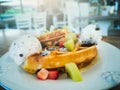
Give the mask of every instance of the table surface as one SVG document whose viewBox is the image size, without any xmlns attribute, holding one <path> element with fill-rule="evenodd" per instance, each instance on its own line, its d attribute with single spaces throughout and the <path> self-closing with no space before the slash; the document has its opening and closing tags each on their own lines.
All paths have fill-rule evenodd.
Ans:
<svg viewBox="0 0 120 90">
<path fill-rule="evenodd" d="M 26 31 L 20 30 L 0 30 L 0 56 L 4 55 L 9 49 L 9 47 L 14 40 L 18 37 L 23 35 L 27 32 Z M 107 42 L 111 44 L 120 49 L 120 36 L 103 36 L 103 41 Z M 1 86 L 0 89 L 0 90 L 4 90 Z M 118 89 L 120 90 L 120 88 Z"/>
</svg>

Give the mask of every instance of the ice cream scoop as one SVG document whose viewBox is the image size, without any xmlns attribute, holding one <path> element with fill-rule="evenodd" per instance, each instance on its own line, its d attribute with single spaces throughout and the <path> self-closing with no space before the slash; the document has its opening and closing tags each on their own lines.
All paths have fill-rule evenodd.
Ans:
<svg viewBox="0 0 120 90">
<path fill-rule="evenodd" d="M 10 47 L 9 49 L 10 57 L 14 60 L 17 65 L 20 65 L 21 64 L 26 60 L 27 56 L 28 56 L 35 53 L 40 53 L 38 52 L 42 51 L 42 47 L 40 41 L 35 37 L 31 35 L 24 35 L 20 37 L 14 41 L 13 42 Z"/>
<path fill-rule="evenodd" d="M 101 31 L 100 30 L 96 30 L 96 25 L 91 24 L 87 26 L 83 29 L 82 30 L 79 40 L 80 44 L 98 44 L 100 41 L 102 37 L 101 35 Z"/>
</svg>

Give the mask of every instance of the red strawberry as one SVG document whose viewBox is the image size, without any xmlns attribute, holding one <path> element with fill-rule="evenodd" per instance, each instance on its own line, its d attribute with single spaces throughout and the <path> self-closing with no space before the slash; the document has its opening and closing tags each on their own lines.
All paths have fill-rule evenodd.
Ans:
<svg viewBox="0 0 120 90">
<path fill-rule="evenodd" d="M 60 49 L 62 47 L 64 47 L 63 43 L 64 45 L 64 41 L 60 41 L 59 44 Z"/>
<path fill-rule="evenodd" d="M 49 79 L 55 80 L 58 79 L 59 74 L 60 73 L 56 70 L 53 71 L 49 71 L 48 78 Z"/>
<path fill-rule="evenodd" d="M 37 74 L 38 79 L 45 80 L 47 79 L 49 72 L 49 71 L 43 68 L 43 69 L 40 70 Z"/>
</svg>

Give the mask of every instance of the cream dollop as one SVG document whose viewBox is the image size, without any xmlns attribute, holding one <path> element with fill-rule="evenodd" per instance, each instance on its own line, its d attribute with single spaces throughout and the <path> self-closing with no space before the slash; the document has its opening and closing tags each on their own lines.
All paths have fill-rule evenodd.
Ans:
<svg viewBox="0 0 120 90">
<path fill-rule="evenodd" d="M 81 34 L 79 40 L 80 45 L 81 44 L 85 44 L 89 43 L 94 44 L 92 43 L 97 44 L 101 41 L 102 36 L 101 33 L 101 31 L 100 30 L 96 30 L 96 25 L 91 24 L 87 26 L 83 29 L 82 28 Z"/>
<path fill-rule="evenodd" d="M 27 56 L 31 55 L 32 54 L 40 52 L 42 49 L 42 47 L 40 41 L 35 37 L 31 35 L 27 35 L 29 34 L 25 35 L 24 35 L 20 37 L 14 41 L 13 42 L 10 47 L 9 49 L 10 57 L 14 60 L 17 65 L 20 65 L 26 60 Z"/>
</svg>

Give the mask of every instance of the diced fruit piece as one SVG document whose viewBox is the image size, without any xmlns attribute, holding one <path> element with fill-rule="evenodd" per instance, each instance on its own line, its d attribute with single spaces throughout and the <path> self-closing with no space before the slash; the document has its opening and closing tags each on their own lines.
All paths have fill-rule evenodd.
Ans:
<svg viewBox="0 0 120 90">
<path fill-rule="evenodd" d="M 66 49 L 70 51 L 74 50 L 75 46 L 74 41 L 71 39 L 67 40 L 64 44 L 65 48 L 68 48 Z"/>
<path fill-rule="evenodd" d="M 45 80 L 47 79 L 49 72 L 49 71 L 43 68 L 37 73 L 37 75 L 38 79 Z"/>
<path fill-rule="evenodd" d="M 64 45 L 63 46 L 64 42 L 62 41 L 59 42 L 59 46 L 61 49 Z"/>
<path fill-rule="evenodd" d="M 58 79 L 59 74 L 60 73 L 56 70 L 53 71 L 49 71 L 48 78 L 49 79 L 55 80 Z"/>
<path fill-rule="evenodd" d="M 68 74 L 72 79 L 74 81 L 79 82 L 77 81 L 82 81 L 82 77 L 78 68 L 76 64 L 74 63 L 67 63 L 69 64 L 65 64 L 65 68 L 68 73 Z"/>
<path fill-rule="evenodd" d="M 66 40 L 73 39 L 74 43 L 77 39 L 76 34 L 74 33 L 70 33 L 65 36 Z"/>
</svg>

